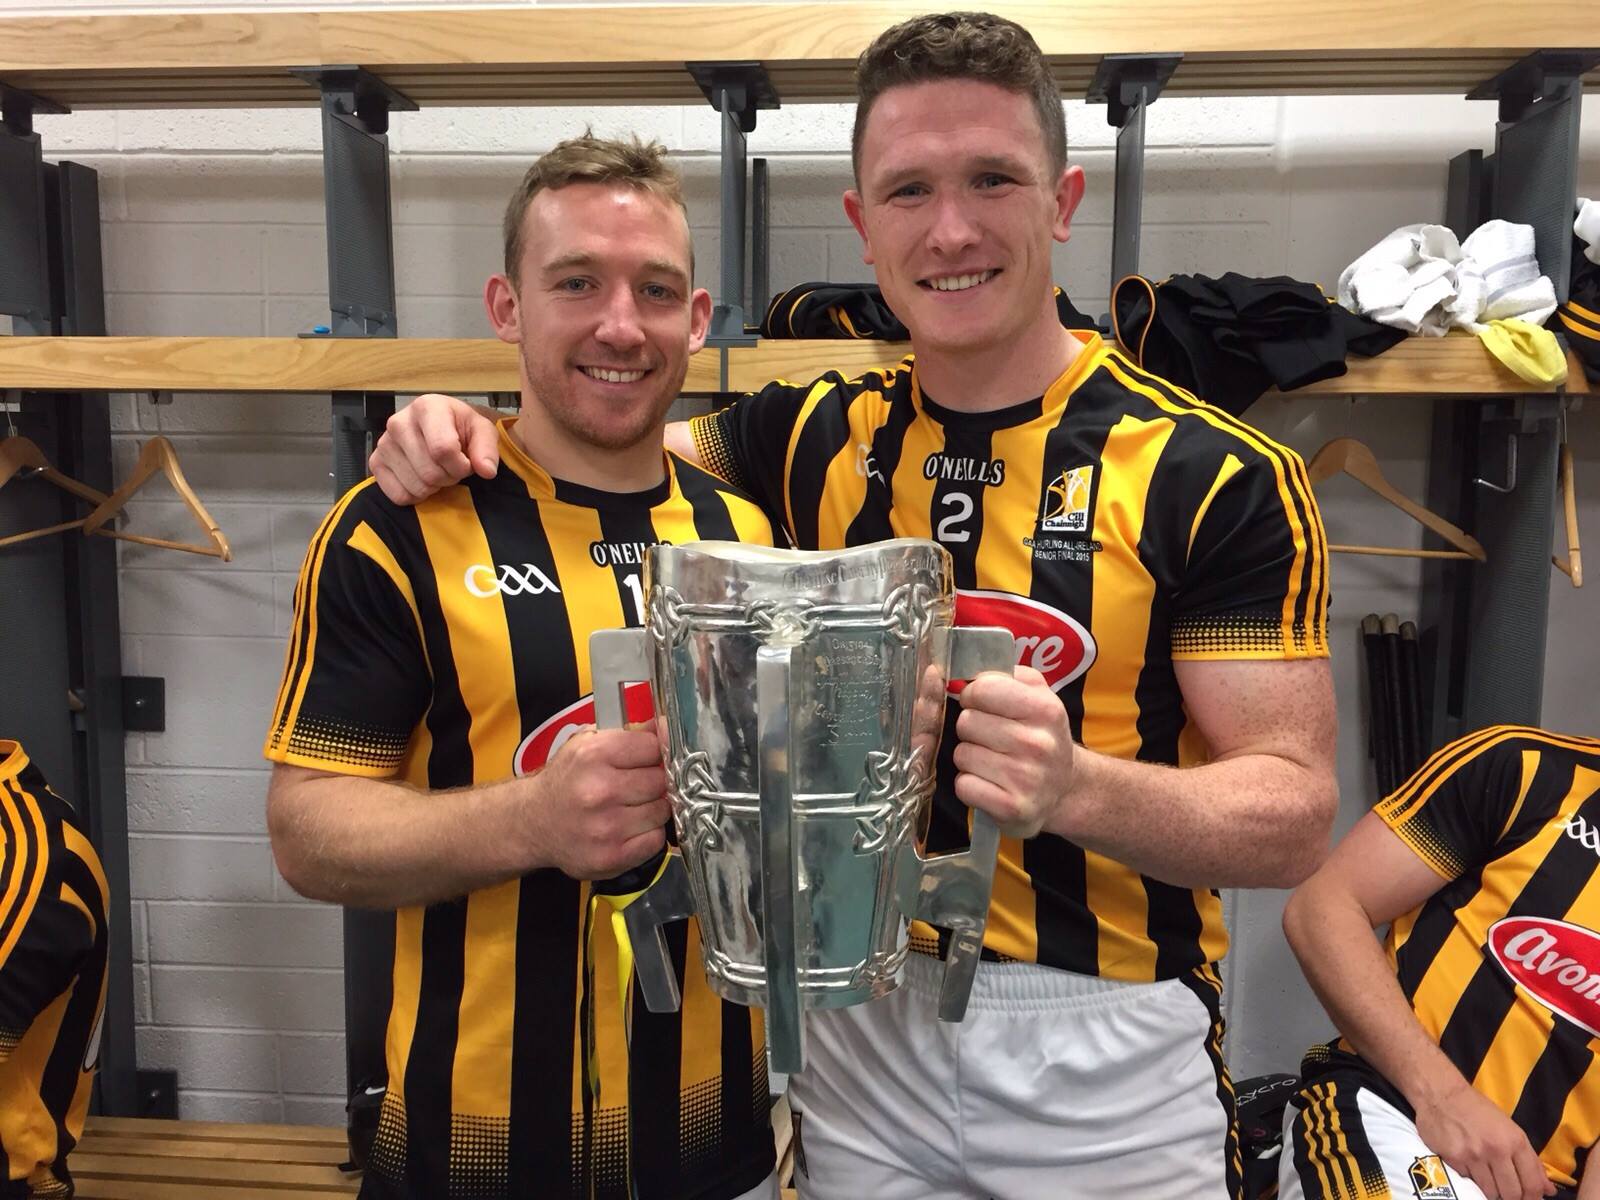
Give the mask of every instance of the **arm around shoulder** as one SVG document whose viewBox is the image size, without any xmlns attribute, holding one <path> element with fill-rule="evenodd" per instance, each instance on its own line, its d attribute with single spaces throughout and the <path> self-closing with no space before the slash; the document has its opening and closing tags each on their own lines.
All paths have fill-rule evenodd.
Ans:
<svg viewBox="0 0 1600 1200">
<path fill-rule="evenodd" d="M 416 504 L 445 487 L 475 473 L 484 478 L 494 478 L 500 464 L 496 423 L 501 415 L 497 410 L 476 407 L 445 394 L 424 394 L 391 417 L 370 458 L 369 467 L 381 490 L 393 503 L 404 506 Z"/>
</svg>

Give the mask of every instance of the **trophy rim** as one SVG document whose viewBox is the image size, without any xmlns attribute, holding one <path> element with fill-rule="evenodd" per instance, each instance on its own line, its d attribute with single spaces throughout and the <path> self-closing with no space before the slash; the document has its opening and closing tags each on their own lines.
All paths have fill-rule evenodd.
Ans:
<svg viewBox="0 0 1600 1200">
<path fill-rule="evenodd" d="M 795 565 L 879 555 L 896 551 L 933 551 L 936 557 L 949 559 L 949 551 L 935 540 L 927 538 L 901 537 L 831 550 L 807 550 L 727 540 L 708 540 L 677 543 L 658 543 L 650 548 L 652 555 L 677 556 L 691 553 L 737 563 L 766 563 Z"/>
</svg>

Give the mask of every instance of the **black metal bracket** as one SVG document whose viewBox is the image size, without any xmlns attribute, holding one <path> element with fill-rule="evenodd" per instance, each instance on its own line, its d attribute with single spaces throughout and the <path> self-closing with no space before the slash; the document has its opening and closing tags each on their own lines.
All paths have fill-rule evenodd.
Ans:
<svg viewBox="0 0 1600 1200">
<path fill-rule="evenodd" d="M 372 73 L 352 65 L 294 69 L 291 73 L 317 86 L 322 93 L 324 181 L 332 335 L 339 336 L 396 336 L 393 258 L 387 134 L 390 110 L 415 111 L 417 104 Z"/>
<path fill-rule="evenodd" d="M 165 717 L 165 677 L 122 676 L 122 719 L 124 732 L 164 732 L 166 728 Z"/>
<path fill-rule="evenodd" d="M 740 130 L 748 134 L 755 129 L 757 110 L 773 110 L 781 107 L 781 100 L 764 66 L 758 62 L 691 62 L 684 65 L 713 108 L 720 112 L 736 114 Z"/>
<path fill-rule="evenodd" d="M 757 336 L 746 331 L 745 237 L 747 228 L 746 135 L 755 129 L 758 110 L 779 108 L 781 100 L 764 67 L 756 62 L 688 63 L 686 67 L 714 109 L 721 114 L 721 177 L 720 230 L 721 270 L 718 302 L 713 311 L 707 346 L 718 347 L 753 344 Z M 759 274 L 765 274 L 767 247 L 759 242 L 754 249 Z"/>
<path fill-rule="evenodd" d="M 1158 98 L 1183 58 L 1182 54 L 1118 54 L 1102 56 L 1086 93 L 1086 101 L 1093 104 L 1104 103 L 1108 105 L 1108 123 L 1119 129 L 1124 127 L 1131 112 L 1138 106 L 1152 104 Z"/>
<path fill-rule="evenodd" d="M 370 134 L 381 135 L 388 132 L 389 114 L 394 111 L 417 111 L 420 106 L 390 84 L 363 68 L 351 65 L 291 69 L 289 73 L 317 87 L 321 91 L 324 110 L 331 115 L 348 121 Z"/>
<path fill-rule="evenodd" d="M 178 1116 L 178 1076 L 176 1070 L 164 1069 L 140 1069 L 136 1072 L 138 1109 L 135 1115 L 142 1118 L 176 1120 Z"/>
<path fill-rule="evenodd" d="M 1536 50 L 1472 90 L 1466 98 L 1472 100 L 1497 100 L 1499 105 L 1498 118 L 1501 122 L 1520 122 L 1538 103 L 1571 95 L 1580 77 L 1600 64 L 1600 49 L 1590 50 Z"/>
<path fill-rule="evenodd" d="M 18 135 L 27 135 L 33 132 L 33 116 L 41 114 L 66 114 L 71 111 L 69 107 L 36 94 L 25 91 L 0 82 L 0 122 L 9 130 Z"/>
</svg>

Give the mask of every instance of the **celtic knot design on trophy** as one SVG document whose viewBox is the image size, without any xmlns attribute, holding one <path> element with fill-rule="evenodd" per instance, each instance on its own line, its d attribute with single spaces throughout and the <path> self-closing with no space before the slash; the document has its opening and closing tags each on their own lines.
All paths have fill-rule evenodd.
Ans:
<svg viewBox="0 0 1600 1200">
<path fill-rule="evenodd" d="M 909 943 L 893 951 L 877 953 L 866 960 L 851 974 L 847 982 L 849 988 L 877 989 L 897 977 L 910 952 Z"/>
<path fill-rule="evenodd" d="M 812 606 L 807 600 L 798 599 L 790 601 L 765 600 L 752 602 L 745 610 L 745 616 L 762 640 L 770 643 L 795 644 L 811 639 L 822 626 L 816 615 L 809 611 Z"/>
<path fill-rule="evenodd" d="M 892 841 L 899 843 L 909 841 L 915 829 L 914 814 L 922 801 L 926 774 L 920 751 L 914 750 L 903 758 L 875 750 L 867 755 L 867 776 L 857 800 L 861 807 L 873 806 L 872 811 L 856 817 L 857 829 L 853 845 L 858 854 L 872 854 L 880 852 Z"/>
<path fill-rule="evenodd" d="M 680 643 L 687 634 L 690 622 L 683 610 L 682 596 L 673 588 L 657 584 L 651 588 L 648 616 L 648 629 L 657 646 L 667 650 Z"/>
<path fill-rule="evenodd" d="M 722 797 L 714 792 L 714 784 L 710 771 L 710 755 L 704 751 L 698 751 L 668 762 L 669 793 L 674 800 L 674 817 L 680 840 L 687 852 L 713 852 L 722 849 L 721 823 L 723 818 Z"/>
<path fill-rule="evenodd" d="M 902 644 L 913 644 L 926 637 L 934 622 L 940 607 L 940 596 L 925 583 L 911 583 L 894 588 L 883 601 L 882 610 L 885 627 Z"/>
</svg>

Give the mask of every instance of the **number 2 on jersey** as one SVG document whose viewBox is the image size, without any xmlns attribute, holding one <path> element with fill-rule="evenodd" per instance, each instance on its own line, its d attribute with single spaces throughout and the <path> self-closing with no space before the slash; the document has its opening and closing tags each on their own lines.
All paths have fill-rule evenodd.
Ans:
<svg viewBox="0 0 1600 1200">
<path fill-rule="evenodd" d="M 935 538 L 942 543 L 962 543 L 970 540 L 971 531 L 959 527 L 971 517 L 974 511 L 974 501 L 968 494 L 953 491 L 943 496 L 940 504 L 953 510 L 938 522 Z"/>
</svg>

